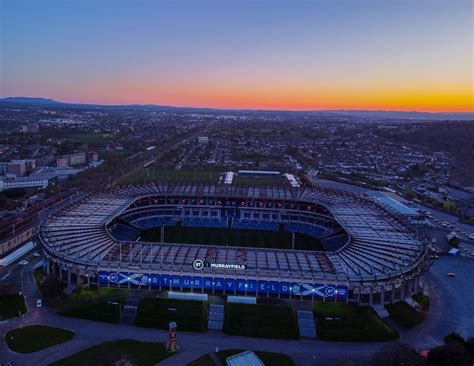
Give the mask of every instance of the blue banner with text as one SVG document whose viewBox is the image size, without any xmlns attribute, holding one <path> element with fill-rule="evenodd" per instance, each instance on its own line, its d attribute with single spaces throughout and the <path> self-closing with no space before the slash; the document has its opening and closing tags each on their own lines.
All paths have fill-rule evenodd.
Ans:
<svg viewBox="0 0 474 366">
<path fill-rule="evenodd" d="M 336 298 L 344 301 L 347 297 L 347 287 L 331 285 L 287 282 L 251 280 L 243 279 L 178 275 L 133 273 L 115 272 L 109 272 L 101 271 L 98 275 L 98 280 L 101 285 L 109 284 L 120 285 L 138 285 L 155 287 L 159 286 L 175 290 L 185 289 L 202 290 L 212 290 L 253 294 L 273 294 L 303 296 L 310 296 L 330 298 L 338 297 Z"/>
</svg>

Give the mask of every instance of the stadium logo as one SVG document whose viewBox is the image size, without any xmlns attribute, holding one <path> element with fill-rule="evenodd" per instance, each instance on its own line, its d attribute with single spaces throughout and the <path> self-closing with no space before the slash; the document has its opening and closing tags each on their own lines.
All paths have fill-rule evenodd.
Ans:
<svg viewBox="0 0 474 366">
<path fill-rule="evenodd" d="M 110 273 L 109 277 L 109 281 L 113 283 L 117 283 L 119 279 L 119 277 L 117 273 L 113 272 L 111 273 Z"/>
<path fill-rule="evenodd" d="M 149 279 L 147 275 L 142 275 L 140 278 L 140 282 L 143 284 L 147 284 L 149 281 Z"/>
<path fill-rule="evenodd" d="M 298 294 L 300 291 L 301 290 L 299 285 L 294 285 L 292 288 L 292 290 L 294 294 Z"/>
<path fill-rule="evenodd" d="M 201 270 L 204 266 L 204 262 L 201 260 L 199 259 L 195 259 L 197 260 L 194 260 L 192 265 L 195 270 Z"/>
<path fill-rule="evenodd" d="M 327 287 L 325 290 L 326 295 L 332 297 L 336 292 L 335 288 L 333 287 Z"/>
</svg>

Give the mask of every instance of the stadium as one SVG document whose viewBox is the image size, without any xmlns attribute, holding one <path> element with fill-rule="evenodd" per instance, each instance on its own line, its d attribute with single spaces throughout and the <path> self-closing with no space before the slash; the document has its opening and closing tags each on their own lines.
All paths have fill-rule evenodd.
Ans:
<svg viewBox="0 0 474 366">
<path fill-rule="evenodd" d="M 157 181 L 111 188 L 78 197 L 74 202 L 44 218 L 38 235 L 47 259 L 47 270 L 71 285 L 87 283 L 99 286 L 133 288 L 145 290 L 162 290 L 322 301 L 348 302 L 363 305 L 386 304 L 397 302 L 418 291 L 420 277 L 429 267 L 429 247 L 398 217 L 368 197 L 341 190 L 318 187 L 243 184 L 166 182 Z"/>
</svg>

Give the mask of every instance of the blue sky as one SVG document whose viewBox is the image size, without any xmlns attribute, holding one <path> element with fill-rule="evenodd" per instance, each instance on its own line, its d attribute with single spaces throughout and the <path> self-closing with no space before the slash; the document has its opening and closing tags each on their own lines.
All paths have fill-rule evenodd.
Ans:
<svg viewBox="0 0 474 366">
<path fill-rule="evenodd" d="M 48 0 L 24 1 L 1 0 L 1 77 L 0 92 L 2 96 L 18 95 L 43 96 L 67 101 L 109 103 L 149 103 L 196 106 L 313 109 L 335 108 L 449 110 L 473 110 L 473 61 L 472 2 L 460 0 L 444 1 L 407 0 L 393 1 L 374 0 L 290 1 L 165 1 L 99 0 L 90 1 Z"/>
</svg>

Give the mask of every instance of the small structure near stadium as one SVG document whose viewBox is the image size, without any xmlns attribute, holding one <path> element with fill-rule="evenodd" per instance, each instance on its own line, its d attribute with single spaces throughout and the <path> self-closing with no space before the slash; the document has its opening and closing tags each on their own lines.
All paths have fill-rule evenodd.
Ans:
<svg viewBox="0 0 474 366">
<path fill-rule="evenodd" d="M 226 366 L 264 366 L 264 364 L 260 359 L 254 352 L 250 351 L 243 351 L 245 352 L 238 353 L 238 354 L 227 357 L 226 362 Z"/>
</svg>

